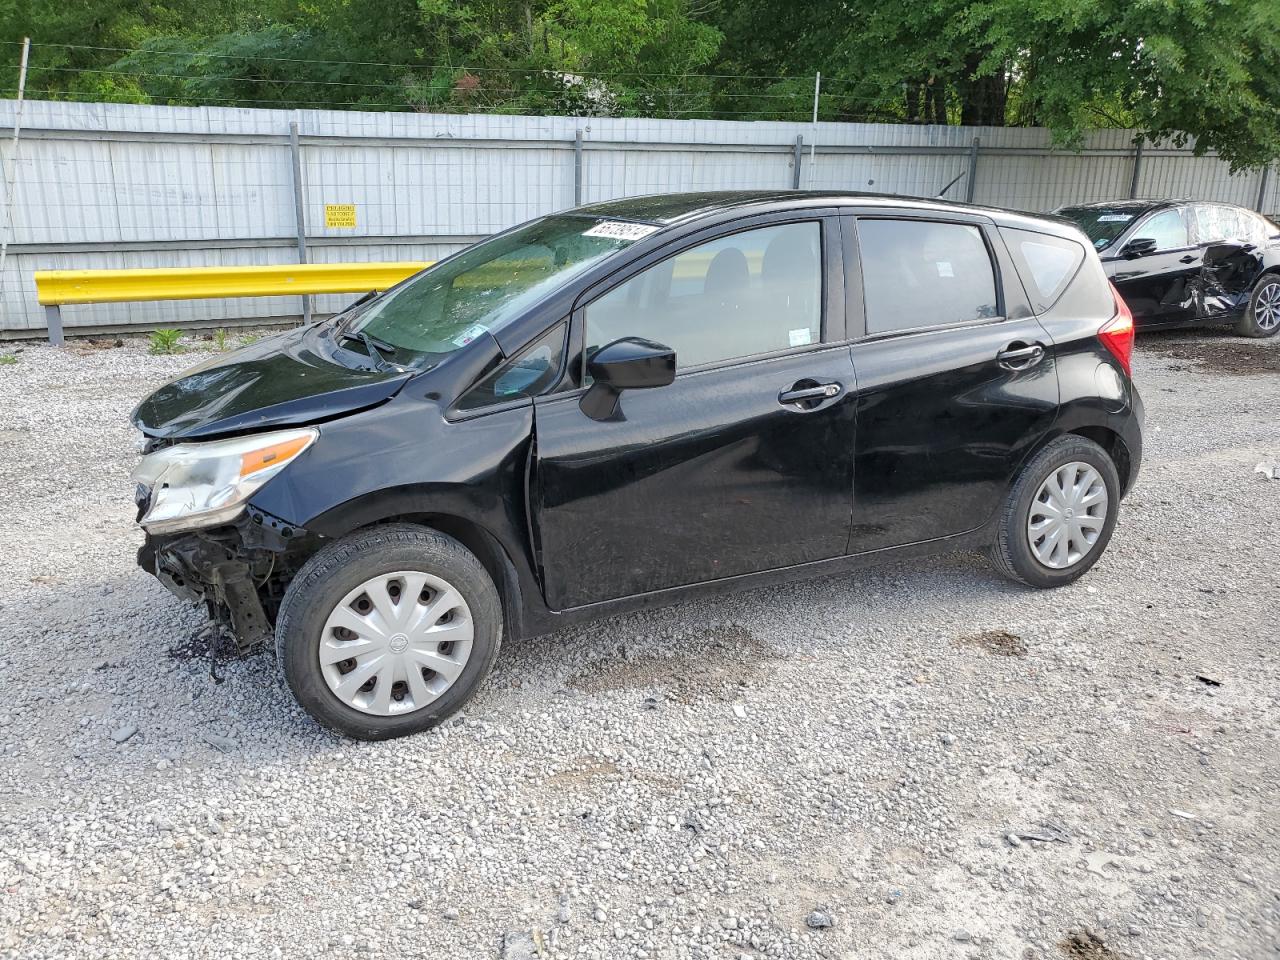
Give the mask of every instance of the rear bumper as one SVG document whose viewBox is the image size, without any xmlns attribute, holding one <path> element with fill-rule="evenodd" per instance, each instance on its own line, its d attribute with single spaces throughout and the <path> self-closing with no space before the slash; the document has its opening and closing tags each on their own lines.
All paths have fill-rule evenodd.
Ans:
<svg viewBox="0 0 1280 960">
<path fill-rule="evenodd" d="M 1118 431 L 1127 449 L 1129 460 L 1129 467 L 1125 485 L 1121 496 L 1127 495 L 1134 485 L 1139 475 L 1143 456 L 1143 433 L 1145 418 L 1145 407 L 1138 389 L 1131 382 L 1130 387 L 1130 415 L 1124 419 Z"/>
</svg>

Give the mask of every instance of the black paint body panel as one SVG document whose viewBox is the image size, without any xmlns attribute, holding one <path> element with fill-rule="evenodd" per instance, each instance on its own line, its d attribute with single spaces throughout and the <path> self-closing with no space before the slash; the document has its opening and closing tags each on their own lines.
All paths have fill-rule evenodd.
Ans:
<svg viewBox="0 0 1280 960">
<path fill-rule="evenodd" d="M 150 436 L 193 440 L 291 423 L 318 423 L 317 442 L 252 497 L 251 507 L 309 542 L 327 542 L 370 524 L 400 518 L 428 523 L 458 538 L 481 557 L 503 589 L 508 634 L 530 636 L 573 622 L 681 599 L 987 543 L 992 518 L 1022 464 L 1055 435 L 1074 430 L 1113 438 L 1127 451 L 1129 484 L 1141 458 L 1141 405 L 1132 384 L 1095 335 L 1114 310 L 1096 257 L 1086 257 L 1092 296 L 1068 290 L 1048 312 L 1036 317 L 995 227 L 1008 226 L 1082 239 L 1067 223 L 983 208 L 911 199 L 797 192 L 642 198 L 581 209 L 582 216 L 648 219 L 661 229 L 558 289 L 507 325 L 413 376 L 359 369 L 350 356 L 334 357 L 321 331 L 303 331 L 272 338 L 162 388 L 139 405 L 135 420 Z M 759 357 L 681 370 L 668 385 L 620 391 L 617 416 L 604 422 L 583 414 L 583 305 L 644 266 L 705 238 L 796 217 L 822 220 L 825 276 L 822 341 Z M 865 336 L 856 223 L 863 214 L 952 219 L 981 226 L 987 236 L 1001 291 L 1001 318 L 877 338 Z M 567 317 L 568 347 L 560 380 L 548 393 L 463 412 L 454 404 L 479 378 Z M 1001 367 L 995 354 L 1017 343 L 1042 343 L 1044 356 L 1026 371 Z M 839 386 L 830 397 L 788 405 L 779 394 L 813 384 Z"/>
</svg>

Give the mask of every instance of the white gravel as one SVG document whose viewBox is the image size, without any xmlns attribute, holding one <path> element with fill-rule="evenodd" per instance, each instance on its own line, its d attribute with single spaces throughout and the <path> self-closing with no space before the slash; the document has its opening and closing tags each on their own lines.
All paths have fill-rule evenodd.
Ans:
<svg viewBox="0 0 1280 960">
<path fill-rule="evenodd" d="M 1234 375 L 1160 358 L 1153 338 L 1140 340 L 1136 374 L 1147 404 L 1147 459 L 1106 558 L 1077 586 L 1039 593 L 1007 584 L 972 556 L 893 567 L 615 619 L 504 648 L 497 670 L 465 715 L 429 734 L 386 744 L 348 743 L 322 731 L 292 704 L 267 653 L 224 666 L 217 684 L 204 661 L 170 657 L 203 619 L 134 567 L 130 408 L 150 387 L 200 357 L 152 358 L 137 344 L 101 351 L 28 347 L 0 375 L 0 929 L 0 957 L 736 958 L 1264 958 L 1280 952 L 1280 485 L 1253 468 L 1280 459 L 1280 374 Z M 1183 351 L 1223 339 L 1180 336 Z"/>
</svg>

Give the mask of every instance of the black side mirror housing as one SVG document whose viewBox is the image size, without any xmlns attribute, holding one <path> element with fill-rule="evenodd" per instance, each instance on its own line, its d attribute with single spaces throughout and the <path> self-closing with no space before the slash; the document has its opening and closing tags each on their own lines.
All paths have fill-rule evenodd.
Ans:
<svg viewBox="0 0 1280 960">
<path fill-rule="evenodd" d="M 587 371 L 593 382 L 580 402 L 580 407 L 586 415 L 597 420 L 619 419 L 619 398 L 621 391 L 629 389 L 645 389 L 668 385 L 673 382 L 676 369 L 676 353 L 671 347 L 638 337 L 629 337 L 616 340 L 600 348 L 589 361 Z"/>
<path fill-rule="evenodd" d="M 1157 242 L 1154 238 L 1144 238 L 1140 237 L 1132 240 L 1125 244 L 1120 252 L 1123 257 L 1130 258 L 1136 258 L 1156 252 Z"/>
</svg>

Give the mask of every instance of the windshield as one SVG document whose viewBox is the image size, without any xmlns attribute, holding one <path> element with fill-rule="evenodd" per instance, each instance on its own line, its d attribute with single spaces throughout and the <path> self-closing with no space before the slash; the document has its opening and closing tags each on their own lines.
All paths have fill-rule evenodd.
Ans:
<svg viewBox="0 0 1280 960">
<path fill-rule="evenodd" d="M 1090 240 L 1097 251 L 1104 250 L 1112 244 L 1143 211 L 1130 208 L 1125 209 L 1097 207 L 1066 207 L 1059 209 L 1056 213 L 1073 221 L 1080 227 Z"/>
<path fill-rule="evenodd" d="M 525 309 L 598 262 L 658 229 L 652 225 L 573 216 L 556 216 L 534 221 L 506 234 L 476 244 L 452 258 L 426 270 L 350 315 L 338 330 L 344 335 L 364 334 L 370 352 L 386 349 L 396 363 L 422 367 L 511 321 Z"/>
</svg>

